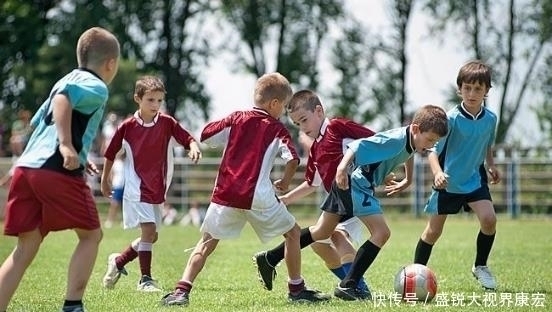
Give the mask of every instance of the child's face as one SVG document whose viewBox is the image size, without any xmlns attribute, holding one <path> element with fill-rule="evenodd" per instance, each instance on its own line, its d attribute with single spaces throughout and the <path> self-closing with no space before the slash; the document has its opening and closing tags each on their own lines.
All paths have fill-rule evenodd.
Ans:
<svg viewBox="0 0 552 312">
<path fill-rule="evenodd" d="M 141 116 L 145 119 L 149 117 L 154 117 L 159 111 L 164 101 L 165 97 L 165 93 L 161 91 L 146 91 L 141 99 L 136 95 L 133 97 L 138 105 Z"/>
<path fill-rule="evenodd" d="M 417 152 L 422 153 L 433 147 L 441 137 L 437 134 L 432 131 L 421 132 L 417 124 L 413 124 L 411 127 L 413 145 L 416 151 Z"/>
<path fill-rule="evenodd" d="M 463 83 L 459 91 L 463 102 L 465 106 L 472 108 L 479 108 L 483 101 L 485 96 L 489 90 L 487 86 L 479 82 L 472 83 Z"/>
<path fill-rule="evenodd" d="M 320 134 L 320 129 L 324 120 L 325 120 L 325 116 L 322 107 L 318 104 L 313 111 L 307 110 L 303 108 L 298 109 L 293 112 L 289 113 L 291 119 L 294 124 L 300 128 L 300 130 L 310 137 L 316 139 Z"/>
</svg>

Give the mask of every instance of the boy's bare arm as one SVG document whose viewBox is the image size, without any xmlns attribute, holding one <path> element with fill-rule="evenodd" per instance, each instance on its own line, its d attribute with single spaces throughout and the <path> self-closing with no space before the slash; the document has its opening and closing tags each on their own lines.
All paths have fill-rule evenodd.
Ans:
<svg viewBox="0 0 552 312">
<path fill-rule="evenodd" d="M 302 198 L 314 192 L 317 188 L 317 186 L 315 186 L 309 185 L 307 181 L 305 181 L 287 193 L 286 194 L 279 197 L 282 202 L 286 205 L 288 205 L 294 202 L 298 199 Z"/>
<path fill-rule="evenodd" d="M 299 164 L 299 159 L 294 159 L 287 162 L 284 169 L 284 173 L 282 178 L 274 182 L 274 185 L 279 192 L 287 191 Z"/>
<path fill-rule="evenodd" d="M 444 173 L 439 163 L 438 157 L 437 153 L 433 152 L 430 152 L 428 156 L 428 160 L 430 167 L 431 170 L 434 177 L 434 181 L 433 183 L 434 187 L 438 189 L 443 189 L 447 187 L 448 181 L 447 179 L 448 177 L 446 173 Z"/>
<path fill-rule="evenodd" d="M 491 178 L 490 184 L 495 184 L 500 182 L 500 173 L 497 168 L 494 162 L 493 150 L 492 148 L 488 148 L 486 155 L 486 159 L 485 161 L 487 166 L 487 170 Z"/>
<path fill-rule="evenodd" d="M 78 168 L 80 164 L 78 155 L 72 143 L 71 127 L 72 109 L 71 104 L 66 96 L 62 94 L 57 94 L 52 98 L 53 108 L 53 118 L 57 132 L 60 146 L 58 147 L 63 158 L 63 167 L 68 170 L 73 170 Z"/>
<path fill-rule="evenodd" d="M 343 157 L 336 170 L 336 173 L 335 180 L 338 187 L 345 190 L 349 188 L 348 181 L 348 168 L 349 166 L 352 162 L 355 156 L 355 154 L 351 149 L 347 149 Z"/>
<path fill-rule="evenodd" d="M 114 161 L 104 158 L 104 163 L 101 178 L 101 190 L 102 194 L 106 197 L 110 197 L 111 195 L 112 190 L 111 179 L 111 173 Z"/>
</svg>

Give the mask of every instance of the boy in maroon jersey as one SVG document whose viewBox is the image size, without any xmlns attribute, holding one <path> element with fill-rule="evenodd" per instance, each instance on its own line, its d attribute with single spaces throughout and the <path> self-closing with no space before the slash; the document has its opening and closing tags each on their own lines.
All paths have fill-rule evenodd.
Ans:
<svg viewBox="0 0 552 312">
<path fill-rule="evenodd" d="M 301 257 L 299 245 L 300 230 L 293 216 L 276 196 L 274 188 L 282 191 L 286 191 L 298 165 L 299 160 L 289 132 L 279 120 L 293 93 L 287 79 L 279 73 L 264 74 L 257 80 L 254 93 L 254 106 L 251 110 L 234 112 L 225 118 L 207 124 L 201 133 L 201 141 L 217 138 L 226 143 L 210 204 L 201 228 L 202 236 L 191 255 L 181 278 L 177 283 L 174 291 L 162 297 L 162 305 L 187 305 L 194 281 L 204 266 L 208 257 L 217 247 L 219 240 L 238 237 L 246 222 L 249 222 L 263 243 L 279 235 L 285 236 L 286 263 L 289 275 L 288 286 L 289 290 L 288 299 L 293 302 L 314 302 L 327 301 L 330 297 L 315 290 L 306 289 L 301 273 Z M 273 183 L 269 177 L 277 155 L 283 158 L 286 163 L 283 177 Z"/>
<path fill-rule="evenodd" d="M 347 144 L 355 139 L 372 136 L 373 131 L 348 119 L 338 118 L 330 119 L 326 117 L 321 101 L 314 91 L 302 90 L 294 94 L 287 108 L 290 117 L 295 125 L 299 126 L 300 130 L 313 140 L 309 153 L 304 182 L 280 198 L 286 205 L 312 193 L 321 185 L 329 193 L 334 180 L 337 166 L 342 158 Z M 362 225 L 358 218 L 353 218 L 351 214 L 347 214 L 343 207 L 331 204 L 332 198 L 328 198 L 322 212 L 315 232 L 313 227 L 312 235 L 322 240 L 311 245 L 314 251 L 325 261 L 326 265 L 340 280 L 344 278 L 350 268 L 356 252 L 350 240 L 359 240 L 362 233 Z M 272 290 L 272 282 L 276 274 L 275 267 L 284 257 L 284 244 L 271 250 L 257 253 L 254 258 L 262 284 L 267 290 Z M 369 291 L 363 279 L 359 286 L 364 291 Z M 329 222 L 333 226 L 324 226 Z M 304 228 L 303 232 L 309 230 Z"/>
<path fill-rule="evenodd" d="M 104 154 L 105 158 L 101 181 L 101 189 L 104 196 L 110 197 L 112 189 L 110 175 L 116 155 L 122 147 L 125 152 L 124 166 L 123 221 L 124 229 L 140 227 L 141 231 L 141 237 L 132 242 L 122 253 L 114 253 L 108 256 L 107 271 L 103 279 L 103 285 L 107 288 L 113 288 L 121 275 L 126 273 L 124 266 L 135 258 L 139 259 L 141 277 L 136 290 L 148 292 L 160 291 L 151 275 L 152 246 L 158 239 L 157 229 L 161 224 L 161 206 L 165 202 L 167 190 L 171 182 L 173 170 L 173 139 L 189 151 L 188 156 L 196 163 L 202 157 L 197 141 L 172 117 L 159 111 L 164 101 L 166 91 L 163 83 L 158 77 L 146 76 L 141 78 L 136 82 L 134 98 L 139 107 L 133 116 L 125 120 L 118 128 L 112 138 Z"/>
</svg>

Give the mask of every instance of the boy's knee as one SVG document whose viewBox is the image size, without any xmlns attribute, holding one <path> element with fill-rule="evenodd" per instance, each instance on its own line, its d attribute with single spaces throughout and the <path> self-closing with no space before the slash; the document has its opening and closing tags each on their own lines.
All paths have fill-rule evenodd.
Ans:
<svg viewBox="0 0 552 312">
<path fill-rule="evenodd" d="M 325 240 L 331 238 L 332 235 L 334 231 L 334 229 L 326 229 L 322 227 L 316 225 L 309 227 L 309 228 L 311 235 L 314 241 L 318 241 Z"/>
<path fill-rule="evenodd" d="M 287 239 L 292 239 L 297 240 L 299 239 L 301 234 L 301 230 L 297 223 L 289 231 L 284 234 L 284 237 Z"/>
</svg>

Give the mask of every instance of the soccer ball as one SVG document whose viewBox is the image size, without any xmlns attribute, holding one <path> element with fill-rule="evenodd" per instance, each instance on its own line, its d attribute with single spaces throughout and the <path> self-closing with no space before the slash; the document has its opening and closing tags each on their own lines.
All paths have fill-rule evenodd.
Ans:
<svg viewBox="0 0 552 312">
<path fill-rule="evenodd" d="M 435 274 L 428 267 L 421 264 L 410 264 L 400 269 L 395 276 L 394 285 L 395 292 L 401 295 L 402 299 L 406 301 L 414 301 L 429 302 L 433 299 L 437 292 L 437 280 Z"/>
</svg>

